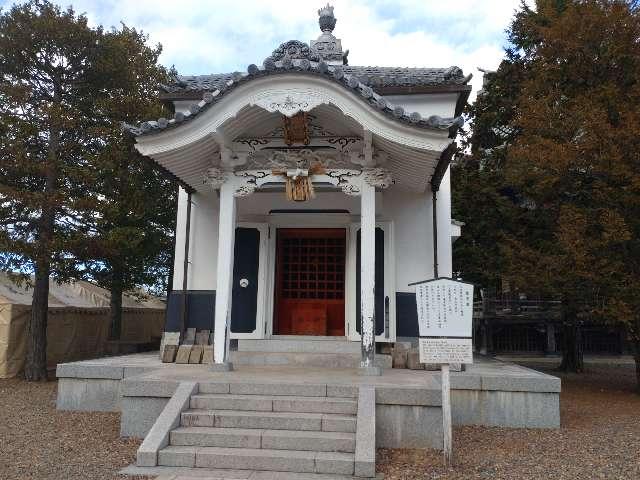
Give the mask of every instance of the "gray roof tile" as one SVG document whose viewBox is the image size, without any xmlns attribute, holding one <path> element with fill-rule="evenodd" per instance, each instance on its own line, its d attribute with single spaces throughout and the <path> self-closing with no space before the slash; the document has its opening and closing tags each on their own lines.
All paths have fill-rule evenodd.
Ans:
<svg viewBox="0 0 640 480">
<path fill-rule="evenodd" d="M 424 119 L 416 112 L 405 112 L 402 107 L 389 104 L 370 86 L 371 78 L 383 78 L 383 85 L 400 78 L 404 85 L 421 78 L 424 83 L 427 77 L 437 85 L 465 85 L 469 77 L 463 77 L 462 71 L 457 67 L 446 69 L 408 69 L 368 67 L 330 66 L 323 61 L 305 63 L 306 59 L 293 59 L 286 57 L 280 62 L 267 58 L 262 69 L 252 64 L 247 69 L 247 73 L 236 72 L 217 76 L 193 77 L 177 77 L 176 84 L 182 89 L 190 89 L 200 95 L 201 101 L 192 104 L 186 113 L 176 112 L 172 120 L 147 121 L 137 125 L 124 124 L 123 128 L 132 134 L 138 136 L 173 127 L 196 116 L 238 85 L 257 77 L 287 73 L 292 70 L 307 75 L 320 75 L 359 93 L 365 102 L 399 121 L 427 129 L 448 130 L 451 134 L 463 125 L 462 117 L 442 118 L 435 115 Z M 363 82 L 359 74 L 367 74 Z M 376 76 L 383 71 L 383 76 Z"/>
<path fill-rule="evenodd" d="M 426 86 L 457 85 L 464 85 L 469 80 L 458 67 L 440 68 L 415 68 L 393 67 L 351 66 L 346 65 L 341 67 L 344 74 L 350 76 L 355 76 L 362 83 L 375 89 L 381 87 L 403 87 Z M 238 72 L 228 73 L 192 76 L 178 76 L 173 83 L 163 86 L 165 93 L 205 92 L 223 88 L 228 81 L 238 77 Z M 256 67 L 251 65 L 252 74 L 257 73 Z"/>
</svg>

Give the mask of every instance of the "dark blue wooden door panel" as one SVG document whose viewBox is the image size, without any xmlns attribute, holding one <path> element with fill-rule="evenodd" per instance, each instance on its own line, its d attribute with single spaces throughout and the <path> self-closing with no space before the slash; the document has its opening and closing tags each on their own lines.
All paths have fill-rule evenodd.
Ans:
<svg viewBox="0 0 640 480">
<path fill-rule="evenodd" d="M 234 264 L 232 294 L 231 321 L 231 331 L 235 333 L 252 333 L 256 328 L 257 304 L 260 240 L 260 231 L 256 228 L 237 227 L 235 235 Z M 247 287 L 242 287 L 240 283 L 243 278 L 249 281 Z"/>
</svg>

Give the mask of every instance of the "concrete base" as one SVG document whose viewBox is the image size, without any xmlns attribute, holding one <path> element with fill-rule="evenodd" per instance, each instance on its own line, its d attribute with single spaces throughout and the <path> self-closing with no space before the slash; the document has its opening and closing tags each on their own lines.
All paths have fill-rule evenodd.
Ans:
<svg viewBox="0 0 640 480">
<path fill-rule="evenodd" d="M 214 363 L 210 364 L 210 370 L 214 372 L 230 372 L 234 370 L 233 365 L 233 363 L 229 362 L 226 362 L 222 363 Z"/>
<path fill-rule="evenodd" d="M 358 371 L 359 375 L 366 376 L 378 376 L 382 375 L 382 370 L 381 368 L 377 366 L 372 366 L 374 367 L 368 366 L 370 367 L 359 367 Z"/>
<path fill-rule="evenodd" d="M 122 402 L 121 428 L 120 433 L 122 437 L 144 438 L 152 427 L 159 416 L 169 401 L 169 398 L 161 397 L 123 397 Z"/>
<path fill-rule="evenodd" d="M 121 381 L 113 379 L 62 378 L 60 378 L 58 384 L 58 391 L 56 405 L 58 410 L 79 411 L 94 411 L 117 412 L 121 411 Z"/>
<path fill-rule="evenodd" d="M 378 446 L 395 447 L 442 447 L 439 439 L 442 435 L 440 373 L 422 370 L 383 369 L 381 375 L 365 376 L 359 374 L 359 369 L 336 369 L 305 367 L 271 367 L 237 366 L 235 371 L 212 372 L 210 365 L 188 365 L 162 364 L 156 354 L 140 354 L 58 365 L 58 408 L 69 410 L 100 411 L 122 411 L 122 436 L 144 437 L 181 381 L 194 381 L 210 393 L 246 394 L 249 387 L 270 386 L 273 395 L 283 395 L 283 385 L 303 384 L 308 388 L 312 383 L 318 390 L 317 396 L 336 396 L 355 397 L 360 385 L 373 385 L 376 395 L 376 441 Z M 451 372 L 452 417 L 455 425 L 481 425 L 517 428 L 556 428 L 560 425 L 559 402 L 560 382 L 558 378 L 515 365 L 480 357 L 463 372 Z"/>
<path fill-rule="evenodd" d="M 452 401 L 452 421 L 454 425 L 464 425 L 471 424 L 489 426 L 500 426 L 512 428 L 560 428 L 559 394 L 555 393 L 543 392 L 517 392 L 495 391 L 465 390 L 456 390 L 451 393 Z"/>
<path fill-rule="evenodd" d="M 377 404 L 376 409 L 376 446 L 380 448 L 431 448 L 442 450 L 443 446 L 443 435 L 442 408 L 437 406 L 383 405 Z"/>
</svg>

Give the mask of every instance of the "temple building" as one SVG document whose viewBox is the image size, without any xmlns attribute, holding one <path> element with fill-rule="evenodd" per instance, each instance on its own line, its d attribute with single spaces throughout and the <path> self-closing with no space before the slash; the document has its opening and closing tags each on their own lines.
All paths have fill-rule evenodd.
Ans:
<svg viewBox="0 0 640 480">
<path fill-rule="evenodd" d="M 416 68 L 351 66 L 340 40 L 332 34 L 337 21 L 330 5 L 319 11 L 320 36 L 308 44 L 296 40 L 283 43 L 260 64 L 250 64 L 244 72 L 198 76 L 180 76 L 164 88 L 163 99 L 174 104 L 175 116 L 128 127 L 136 136 L 136 148 L 174 175 L 180 184 L 173 287 L 169 300 L 167 331 L 184 331 L 187 327 L 215 331 L 215 363 L 227 363 L 229 355 L 225 324 L 229 323 L 230 339 L 268 339 L 291 335 L 331 337 L 358 343 L 364 333 L 362 366 L 373 366 L 374 343 L 395 342 L 398 337 L 417 337 L 417 323 L 412 282 L 433 278 L 436 263 L 440 276 L 451 277 L 451 241 L 460 229 L 451 223 L 449 166 L 456 132 L 462 124 L 460 114 L 472 88 L 460 68 Z M 436 202 L 437 256 L 434 260 L 434 198 Z"/>
</svg>

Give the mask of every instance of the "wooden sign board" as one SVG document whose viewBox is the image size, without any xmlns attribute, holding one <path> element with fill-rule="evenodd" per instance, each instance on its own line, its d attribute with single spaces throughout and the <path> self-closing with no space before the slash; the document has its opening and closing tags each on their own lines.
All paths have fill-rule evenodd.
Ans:
<svg viewBox="0 0 640 480">
<path fill-rule="evenodd" d="M 421 363 L 434 364 L 448 364 L 452 363 L 463 364 L 473 364 L 472 342 L 471 338 L 419 338 L 419 354 Z"/>
<path fill-rule="evenodd" d="M 473 284 L 443 278 L 424 282 L 416 284 L 416 300 L 420 337 L 472 337 L 473 290 Z"/>
</svg>

